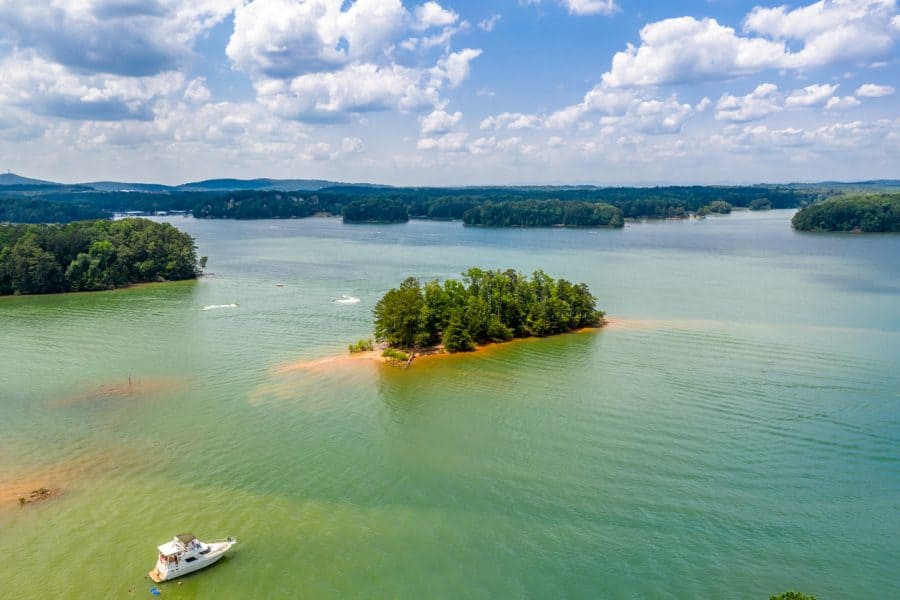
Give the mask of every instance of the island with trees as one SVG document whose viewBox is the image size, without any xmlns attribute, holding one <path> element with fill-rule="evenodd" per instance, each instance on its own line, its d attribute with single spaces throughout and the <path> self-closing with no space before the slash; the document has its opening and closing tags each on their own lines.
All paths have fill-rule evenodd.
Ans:
<svg viewBox="0 0 900 600">
<path fill-rule="evenodd" d="M 142 219 L 124 219 L 116 221 L 104 220 L 74 222 L 63 225 L 0 225 L 0 295 L 21 294 L 38 294 L 113 289 L 137 283 L 180 280 L 196 278 L 205 264 L 205 257 L 198 260 L 193 238 L 169 224 Z"/>
<path fill-rule="evenodd" d="M 620 228 L 624 226 L 624 218 L 621 210 L 609 204 L 600 202 L 594 203 L 579 201 L 563 202 L 559 200 L 522 200 L 524 201 L 485 202 L 471 208 L 464 213 L 463 220 L 466 225 L 474 225 L 494 227 L 549 227 L 554 226 L 577 227 L 597 227 Z"/>
<path fill-rule="evenodd" d="M 865 232 L 900 232 L 900 193 L 886 193 L 884 194 L 852 195 L 836 197 L 806 207 L 797 212 L 792 219 L 794 229 L 802 231 Z"/>
<path fill-rule="evenodd" d="M 479 345 L 520 338 L 551 335 L 605 324 L 604 313 L 596 308 L 596 300 L 584 283 L 574 284 L 564 279 L 554 279 L 539 270 L 529 277 L 515 270 L 484 270 L 473 267 L 463 274 L 462 280 L 448 279 L 442 283 L 436 280 L 421 284 L 415 277 L 406 278 L 398 288 L 390 289 L 378 302 L 373 310 L 375 339 L 387 345 L 384 356 L 405 361 L 408 352 L 437 346 L 448 352 L 472 351 Z"/>
</svg>

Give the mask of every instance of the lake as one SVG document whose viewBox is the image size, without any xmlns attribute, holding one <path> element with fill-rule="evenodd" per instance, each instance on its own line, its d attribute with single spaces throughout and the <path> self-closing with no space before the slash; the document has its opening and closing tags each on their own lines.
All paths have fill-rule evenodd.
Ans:
<svg viewBox="0 0 900 600">
<path fill-rule="evenodd" d="M 0 299 L 0 494 L 0 586 L 3 598 L 147 598 L 157 545 L 186 530 L 203 539 L 235 535 L 239 544 L 218 566 L 161 587 L 165 598 L 762 598 L 792 588 L 824 598 L 900 598 L 900 235 L 802 234 L 790 230 L 791 211 L 772 211 L 686 221 L 628 223 L 623 230 L 522 230 L 466 228 L 458 223 L 412 221 L 401 225 L 343 225 L 338 218 L 243 222 L 161 218 L 196 236 L 200 254 L 209 256 L 207 275 L 200 280 L 85 294 Z M 408 277 L 453 278 L 469 267 L 535 270 L 589 285 L 612 322 L 604 330 L 498 345 L 479 353 L 420 360 L 407 370 L 366 361 L 317 360 L 345 354 L 348 343 L 371 335 L 371 309 L 384 292 Z M 14 494 L 31 487 L 60 487 L 60 496 L 20 508 Z M 359 304 L 335 303 L 344 295 L 360 298 Z"/>
</svg>

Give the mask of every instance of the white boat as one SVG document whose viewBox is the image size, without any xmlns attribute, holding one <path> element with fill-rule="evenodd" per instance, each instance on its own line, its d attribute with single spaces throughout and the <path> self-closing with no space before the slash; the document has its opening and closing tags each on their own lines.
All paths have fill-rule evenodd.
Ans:
<svg viewBox="0 0 900 600">
<path fill-rule="evenodd" d="M 149 572 L 149 576 L 153 581 L 158 583 L 176 578 L 196 571 L 211 565 L 216 562 L 236 543 L 236 539 L 232 537 L 222 540 L 203 542 L 190 533 L 176 535 L 172 541 L 158 546 L 159 555 L 157 563 L 154 569 Z"/>
</svg>

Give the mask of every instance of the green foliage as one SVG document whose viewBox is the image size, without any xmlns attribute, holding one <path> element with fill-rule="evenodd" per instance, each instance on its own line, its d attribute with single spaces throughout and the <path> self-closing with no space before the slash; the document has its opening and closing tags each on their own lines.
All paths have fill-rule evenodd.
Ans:
<svg viewBox="0 0 900 600">
<path fill-rule="evenodd" d="M 247 219 L 282 218 L 301 218 L 310 216 L 318 211 L 315 203 L 300 195 L 274 191 L 263 191 L 250 190 L 229 193 L 225 195 L 212 196 L 204 195 L 202 200 L 193 208 L 193 215 L 197 218 L 224 218 Z"/>
<path fill-rule="evenodd" d="M 349 344 L 349 353 L 355 353 L 369 351 L 373 350 L 373 339 L 361 339 L 354 344 Z"/>
<path fill-rule="evenodd" d="M 375 306 L 375 338 L 386 341 L 390 346 L 406 348 L 431 345 L 441 342 L 449 352 L 473 350 L 477 343 L 506 341 L 515 337 L 542 336 L 603 324 L 603 313 L 596 309 L 596 301 L 585 284 L 574 284 L 562 279 L 554 280 L 539 270 L 530 278 L 514 270 L 488 272 L 473 267 L 463 274 L 463 280 L 431 281 L 422 286 L 413 278 L 406 279 L 399 288 L 390 290 Z"/>
<path fill-rule="evenodd" d="M 769 600 L 817 600 L 814 596 L 794 591 L 787 591 L 777 595 L 772 595 Z"/>
<path fill-rule="evenodd" d="M 563 202 L 559 200 L 524 200 L 520 201 L 492 202 L 488 201 L 466 211 L 463 218 L 466 225 L 478 225 L 496 227 L 541 227 L 556 226 L 579 227 L 622 227 L 624 223 L 622 212 L 609 204 L 581 202 L 577 201 Z"/>
<path fill-rule="evenodd" d="M 409 217 L 406 206 L 402 202 L 391 199 L 371 199 L 355 200 L 342 207 L 343 222 L 348 223 L 397 223 L 409 221 Z"/>
<path fill-rule="evenodd" d="M 12 195 L 8 194 L 0 194 L 0 223 L 36 223 L 67 222 L 91 219 L 108 218 L 112 216 L 111 212 L 103 209 L 74 202 L 50 201 L 16 195 Z"/>
<path fill-rule="evenodd" d="M 801 231 L 850 231 L 873 232 L 900 232 L 900 193 L 861 195 L 837 197 L 803 208 L 794 215 L 792 222 L 794 228 Z"/>
<path fill-rule="evenodd" d="M 382 352 L 382 356 L 391 360 L 405 362 L 409 360 L 409 355 L 403 351 L 392 348 L 387 348 Z"/>
<path fill-rule="evenodd" d="M 772 206 L 770 202 L 767 198 L 759 198 L 750 202 L 748 206 L 749 210 L 754 211 L 760 211 L 771 210 Z"/>
<path fill-rule="evenodd" d="M 732 209 L 732 205 L 726 201 L 716 200 L 700 208 L 697 212 L 698 215 L 705 216 L 711 213 L 718 214 L 729 214 Z"/>
<path fill-rule="evenodd" d="M 188 279 L 196 277 L 200 269 L 196 256 L 193 238 L 168 224 L 141 219 L 125 219 L 117 221 L 83 221 L 60 225 L 0 225 L 0 294 L 28 294 L 109 289 L 139 282 Z"/>
</svg>

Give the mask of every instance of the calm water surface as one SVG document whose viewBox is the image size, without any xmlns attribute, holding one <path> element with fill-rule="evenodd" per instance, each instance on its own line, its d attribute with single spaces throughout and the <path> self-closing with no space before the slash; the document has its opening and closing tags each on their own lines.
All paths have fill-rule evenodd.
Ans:
<svg viewBox="0 0 900 600">
<path fill-rule="evenodd" d="M 23 508 L 8 497 L 0 508 L 0 593 L 3 598 L 147 598 L 156 545 L 185 530 L 206 538 L 236 535 L 240 544 L 219 566 L 162 587 L 166 598 L 761 598 L 793 587 L 826 598 L 898 598 L 900 585 L 900 236 L 812 235 L 792 232 L 787 210 L 693 221 L 629 224 L 623 231 L 470 229 L 453 222 L 347 227 L 335 219 L 242 222 L 169 219 L 195 236 L 210 265 L 201 281 L 89 294 L 0 299 L 0 491 L 24 485 L 62 487 L 61 497 Z M 383 293 L 407 276 L 452 278 L 468 267 L 535 269 L 589 284 L 615 323 L 603 331 L 502 345 L 476 355 L 417 362 L 409 371 L 362 362 L 301 363 L 344 353 L 348 342 L 370 335 L 372 306 Z M 356 306 L 334 303 L 343 293 L 362 299 Z"/>
</svg>

